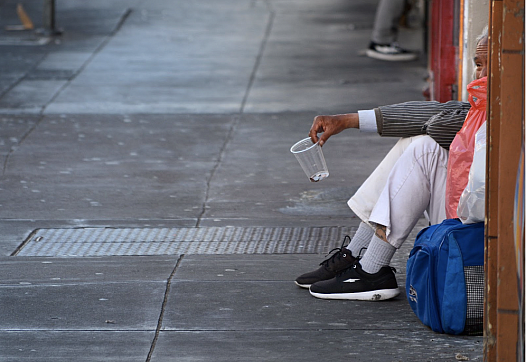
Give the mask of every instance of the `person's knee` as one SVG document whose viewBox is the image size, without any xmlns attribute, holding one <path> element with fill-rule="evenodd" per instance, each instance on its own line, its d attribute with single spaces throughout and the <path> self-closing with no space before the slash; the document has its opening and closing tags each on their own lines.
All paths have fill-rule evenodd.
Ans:
<svg viewBox="0 0 526 362">
<path fill-rule="evenodd" d="M 427 135 L 420 137 L 418 137 L 410 144 L 414 147 L 422 148 L 427 149 L 435 149 L 440 146 L 431 136 Z"/>
<path fill-rule="evenodd" d="M 447 153 L 447 151 L 440 146 L 431 136 L 425 135 L 427 136 L 420 137 L 416 139 L 410 144 L 406 150 L 406 152 L 410 152 L 415 158 L 419 158 L 423 155 L 433 153 L 431 154 L 442 153 Z"/>
</svg>

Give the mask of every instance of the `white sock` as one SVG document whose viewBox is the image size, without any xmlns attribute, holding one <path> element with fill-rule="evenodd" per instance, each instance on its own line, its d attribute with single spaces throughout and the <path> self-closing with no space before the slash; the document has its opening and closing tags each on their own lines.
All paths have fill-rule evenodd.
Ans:
<svg viewBox="0 0 526 362">
<path fill-rule="evenodd" d="M 383 266 L 388 266 L 393 256 L 397 249 L 393 246 L 387 242 L 374 235 L 364 255 L 359 262 L 365 272 L 371 274 L 377 273 Z"/>
<path fill-rule="evenodd" d="M 359 256 L 361 252 L 364 253 L 362 249 L 367 248 L 374 234 L 374 230 L 367 224 L 363 222 L 361 222 L 349 245 L 346 246 L 347 249 L 351 251 L 352 256 L 357 257 Z"/>
</svg>

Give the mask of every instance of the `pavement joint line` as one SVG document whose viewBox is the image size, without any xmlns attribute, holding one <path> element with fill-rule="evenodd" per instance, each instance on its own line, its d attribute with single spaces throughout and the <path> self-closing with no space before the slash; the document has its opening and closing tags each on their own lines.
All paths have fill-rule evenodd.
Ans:
<svg viewBox="0 0 526 362">
<path fill-rule="evenodd" d="M 269 11 L 269 16 L 263 38 L 250 76 L 244 96 L 242 100 L 239 113 L 244 113 L 244 109 L 251 89 L 253 85 L 257 71 L 259 68 L 264 51 L 273 26 L 275 15 L 275 10 L 274 12 L 267 0 L 265 3 Z M 199 227 L 203 216 L 206 212 L 206 208 L 209 196 L 210 184 L 223 158 L 226 148 L 232 137 L 234 129 L 239 122 L 239 118 L 235 117 L 232 125 L 226 138 L 225 142 L 222 147 L 218 160 L 212 171 L 207 183 L 205 195 L 205 199 L 202 210 L 198 218 L 196 226 Z"/>
<path fill-rule="evenodd" d="M 2 175 L 0 176 L 4 177 L 7 170 L 7 166 L 9 162 L 10 156 L 15 152 L 16 148 L 22 145 L 22 144 L 27 138 L 37 127 L 42 121 L 44 117 L 41 113 L 39 117 L 39 118 L 30 128 L 20 139 L 15 145 L 11 146 L 4 159 L 4 161 L 2 171 Z"/>
<path fill-rule="evenodd" d="M 34 235 L 38 232 L 38 229 L 34 229 L 23 242 L 19 245 L 16 248 L 10 255 L 11 256 L 15 256 L 32 240 Z M 5 168 L 4 166 L 4 170 L 5 172 Z"/>
<path fill-rule="evenodd" d="M 244 109 L 254 82 L 257 71 L 259 68 L 264 51 L 265 51 L 266 45 L 272 29 L 275 17 L 275 12 L 268 1 L 264 1 L 267 7 L 269 12 L 269 17 L 267 21 L 267 25 L 265 31 L 264 36 L 261 43 L 249 80 L 240 108 L 240 113 L 244 113 Z"/>
<path fill-rule="evenodd" d="M 117 333 L 123 332 L 132 333 L 136 332 L 138 333 L 149 332 L 153 332 L 155 329 L 67 329 L 45 328 L 25 328 L 15 329 L 9 328 L 11 329 L 0 329 L 0 332 L 6 332 L 10 333 L 21 332 L 53 332 L 62 333 L 67 332 L 65 333 L 76 332 L 85 332 L 94 333 L 92 332 Z"/>
<path fill-rule="evenodd" d="M 116 26 L 105 38 L 95 49 L 85 62 L 81 65 L 77 71 L 72 74 L 69 78 L 55 93 L 49 100 L 46 104 L 43 105 L 41 109 L 40 114 L 44 114 L 46 109 L 71 83 L 91 62 L 106 46 L 113 37 L 117 34 L 124 24 L 132 12 L 132 8 L 127 8 L 126 10 L 119 20 Z M 27 77 L 27 74 L 24 76 Z"/>
<path fill-rule="evenodd" d="M 159 332 L 166 333 L 221 333 L 244 332 L 262 332 L 260 331 L 277 333 L 285 331 L 298 332 L 327 331 L 396 331 L 407 332 L 410 328 L 379 328 L 370 327 L 366 328 L 318 328 L 314 329 L 310 328 L 271 328 L 259 329 L 253 328 L 225 329 L 172 329 L 164 329 Z M 78 332 L 101 333 L 122 333 L 120 332 L 132 333 L 154 332 L 154 329 L 78 329 L 24 328 L 19 329 L 0 329 L 0 332 L 16 333 L 17 332 L 52 332 L 63 333 Z M 441 336 L 444 338 L 450 338 L 447 336 Z M 467 338 L 471 336 L 463 336 Z M 147 360 L 146 362 L 151 362 Z"/>
<path fill-rule="evenodd" d="M 0 288 L 6 288 L 4 289 L 15 288 L 22 288 L 45 287 L 54 287 L 75 286 L 84 285 L 82 286 L 97 285 L 102 285 L 100 284 L 109 285 L 117 285 L 136 284 L 140 284 L 144 283 L 144 280 L 128 280 L 126 281 L 111 281 L 89 282 L 79 282 L 47 283 L 21 284 L 8 284 L 0 283 Z M 165 281 L 149 280 L 148 283 L 151 284 L 158 284 L 165 283 Z M 180 280 L 181 282 L 185 282 L 187 280 Z"/>
<path fill-rule="evenodd" d="M 36 69 L 37 69 L 40 64 L 45 58 L 47 55 L 47 53 L 44 53 L 24 75 L 18 79 L 8 87 L 1 93 L 0 94 L 0 100 L 18 85 L 23 81 L 28 78 L 29 74 L 30 74 Z"/>
<path fill-rule="evenodd" d="M 22 143 L 36 128 L 40 124 L 44 117 L 43 115 L 47 107 L 61 94 L 63 90 L 67 88 L 71 81 L 77 77 L 95 57 L 109 42 L 122 27 L 124 23 L 131 13 L 132 9 L 128 8 L 121 17 L 116 27 L 97 47 L 87 60 L 82 64 L 78 70 L 71 75 L 68 79 L 55 93 L 49 100 L 47 103 L 42 106 L 39 112 L 40 118 L 24 135 L 16 145 L 12 146 L 6 156 L 5 155 L 2 171 L 2 177 L 4 176 L 6 171 L 9 160 L 16 147 L 20 146 Z M 35 71 L 46 57 L 49 53 L 45 53 L 34 65 L 33 67 L 3 92 L 0 96 L 0 100 L 15 87 L 23 81 L 28 78 L 30 74 Z"/>
<path fill-rule="evenodd" d="M 149 352 L 147 356 L 146 362 L 150 362 L 158 340 L 159 335 L 161 330 L 165 311 L 169 296 L 169 293 L 171 288 L 171 284 L 174 276 L 177 270 L 185 255 L 183 253 L 178 259 L 168 279 L 167 280 L 165 292 L 160 314 L 159 317 L 157 326 L 154 337 L 151 344 Z"/>
<path fill-rule="evenodd" d="M 322 331 L 387 331 L 385 330 L 394 331 L 402 331 L 407 332 L 408 330 L 412 330 L 412 328 L 379 328 L 370 327 L 364 328 L 354 328 L 350 327 L 344 328 L 271 328 L 259 329 L 255 328 L 223 329 L 177 329 L 163 329 L 162 332 L 179 333 L 192 333 L 211 332 L 215 333 L 222 332 L 228 333 L 237 332 L 259 332 L 263 331 L 268 332 L 280 332 L 287 331 L 298 332 L 305 331 L 303 332 Z"/>
<path fill-rule="evenodd" d="M 211 171 L 206 183 L 205 195 L 202 208 L 200 213 L 197 218 L 196 227 L 199 227 L 204 216 L 206 212 L 210 195 L 210 191 L 211 183 L 217 171 L 222 163 L 228 145 L 233 137 L 234 131 L 236 127 L 240 120 L 240 117 L 236 116 L 233 116 L 233 120 L 227 135 L 219 153 L 219 156 L 216 163 Z"/>
</svg>

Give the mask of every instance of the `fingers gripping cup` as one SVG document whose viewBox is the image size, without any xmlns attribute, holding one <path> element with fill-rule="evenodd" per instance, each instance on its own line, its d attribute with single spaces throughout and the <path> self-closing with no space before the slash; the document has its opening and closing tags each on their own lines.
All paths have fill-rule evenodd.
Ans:
<svg viewBox="0 0 526 362">
<path fill-rule="evenodd" d="M 329 174 L 323 154 L 321 146 L 317 143 L 313 144 L 310 138 L 305 138 L 292 146 L 291 151 L 295 156 L 299 162 L 302 168 L 311 182 L 318 182 L 329 176 Z"/>
</svg>

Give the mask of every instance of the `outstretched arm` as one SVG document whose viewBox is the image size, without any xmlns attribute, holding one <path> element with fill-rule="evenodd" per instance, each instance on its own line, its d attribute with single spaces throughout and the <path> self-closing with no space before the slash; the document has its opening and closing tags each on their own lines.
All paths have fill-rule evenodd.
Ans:
<svg viewBox="0 0 526 362">
<path fill-rule="evenodd" d="M 359 118 L 358 113 L 350 113 L 348 114 L 326 115 L 320 115 L 315 117 L 309 133 L 311 140 L 315 143 L 319 141 L 321 147 L 327 140 L 331 136 L 339 133 L 348 128 L 359 128 Z M 318 137 L 319 132 L 322 134 Z"/>
<path fill-rule="evenodd" d="M 393 137 L 408 137 L 426 133 L 424 126 L 431 128 L 434 121 L 445 117 L 435 117 L 433 121 L 429 122 L 432 117 L 441 113 L 451 120 L 439 121 L 445 126 L 442 131 L 452 133 L 453 137 L 459 129 L 456 125 L 450 132 L 448 126 L 450 122 L 462 124 L 466 115 L 470 108 L 469 102 L 450 101 L 445 103 L 441 103 L 434 101 L 412 101 L 386 106 L 381 106 L 375 109 L 378 133 L 382 136 Z"/>
<path fill-rule="evenodd" d="M 348 128 L 354 128 L 369 132 L 378 132 L 381 136 L 400 137 L 408 137 L 423 134 L 429 134 L 443 147 L 447 149 L 452 139 L 463 123 L 470 106 L 468 102 L 451 101 L 444 103 L 433 101 L 413 101 L 386 106 L 382 106 L 373 110 L 361 111 L 354 113 L 316 116 L 310 130 L 309 135 L 313 143 L 318 142 L 322 145 L 333 135 L 337 134 Z"/>
</svg>

